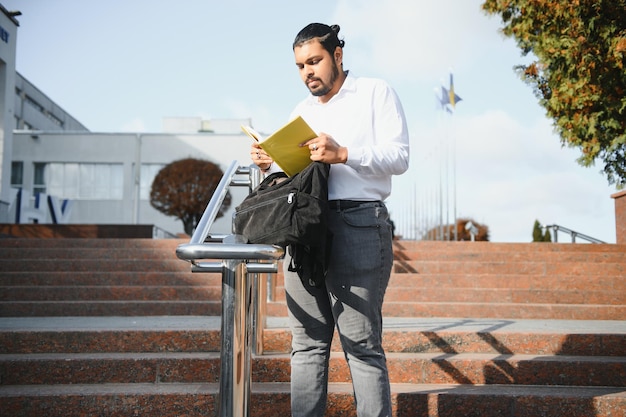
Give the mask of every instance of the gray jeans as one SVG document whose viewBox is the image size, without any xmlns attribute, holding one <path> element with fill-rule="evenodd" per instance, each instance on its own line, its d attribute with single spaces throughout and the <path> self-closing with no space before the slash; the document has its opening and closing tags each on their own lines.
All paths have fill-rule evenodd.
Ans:
<svg viewBox="0 0 626 417">
<path fill-rule="evenodd" d="M 382 345 L 382 303 L 389 280 L 393 260 L 391 227 L 387 210 L 383 203 L 373 202 L 358 207 L 340 211 L 333 209 L 329 215 L 329 227 L 333 234 L 332 251 L 325 286 L 316 288 L 302 282 L 296 273 L 288 271 L 289 257 L 284 262 L 285 284 L 289 314 L 289 322 L 292 332 L 291 377 L 291 394 L 292 416 L 297 417 L 323 416 L 326 408 L 328 377 L 328 364 L 332 337 L 336 326 L 351 374 L 358 416 L 391 416 L 390 387 L 385 355 Z"/>
</svg>

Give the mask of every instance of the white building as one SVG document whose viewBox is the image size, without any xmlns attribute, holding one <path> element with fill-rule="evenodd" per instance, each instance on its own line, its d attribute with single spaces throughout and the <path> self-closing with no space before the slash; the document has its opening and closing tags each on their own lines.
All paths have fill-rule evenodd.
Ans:
<svg viewBox="0 0 626 417">
<path fill-rule="evenodd" d="M 68 114 L 43 93 L 16 72 L 15 63 L 17 29 L 19 25 L 15 13 L 10 12 L 0 5 L 0 116 L 0 219 L 0 223 L 13 223 L 17 221 L 15 201 L 17 190 L 21 189 L 31 196 L 41 193 L 71 201 L 71 208 L 64 222 L 71 224 L 147 224 L 169 233 L 175 234 L 184 232 L 182 221 L 159 212 L 149 204 L 149 194 L 153 178 L 162 167 L 176 160 L 190 158 L 209 160 L 224 170 L 235 160 L 248 165 L 250 139 L 242 133 L 239 127 L 243 123 L 250 124 L 250 120 L 202 120 L 198 118 L 164 118 L 164 133 L 93 133 Z M 212 231 L 216 233 L 230 233 L 232 211 L 249 191 L 244 187 L 231 187 L 232 203 L 226 215 L 216 221 Z M 41 216 L 41 209 L 38 223 L 52 223 L 50 214 Z M 30 222 L 22 216 L 19 222 Z M 35 199 L 31 198 L 29 204 L 35 205 Z"/>
</svg>

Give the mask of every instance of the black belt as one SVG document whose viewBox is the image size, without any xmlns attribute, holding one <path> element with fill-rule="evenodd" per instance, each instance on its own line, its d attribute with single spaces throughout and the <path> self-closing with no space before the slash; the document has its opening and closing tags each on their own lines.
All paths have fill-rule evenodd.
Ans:
<svg viewBox="0 0 626 417">
<path fill-rule="evenodd" d="M 329 200 L 328 203 L 329 208 L 339 210 L 344 210 L 359 207 L 365 204 L 380 202 L 378 201 L 367 201 L 345 200 Z"/>
</svg>

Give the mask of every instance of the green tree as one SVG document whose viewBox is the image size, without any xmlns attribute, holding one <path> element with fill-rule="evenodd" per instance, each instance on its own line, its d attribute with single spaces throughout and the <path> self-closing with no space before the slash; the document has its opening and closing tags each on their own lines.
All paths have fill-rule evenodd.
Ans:
<svg viewBox="0 0 626 417">
<path fill-rule="evenodd" d="M 552 242 L 551 234 L 549 229 L 547 227 L 543 236 L 543 242 Z"/>
<path fill-rule="evenodd" d="M 584 166 L 592 166 L 598 158 L 604 165 L 603 170 L 609 183 L 622 189 L 626 184 L 626 0 L 486 0 L 481 7 L 487 14 L 498 15 L 502 18 L 504 35 L 514 39 L 524 55 L 531 53 L 536 58 L 532 63 L 514 67 L 523 80 L 531 86 L 550 119 L 554 121 L 555 130 L 560 136 L 562 144 L 582 150 L 578 162 Z"/>
<path fill-rule="evenodd" d="M 538 220 L 537 221 L 536 219 L 533 227 L 532 238 L 532 242 L 550 242 L 552 241 L 551 237 L 551 233 L 547 227 L 544 233 L 543 228 Z"/>
<path fill-rule="evenodd" d="M 160 170 L 153 181 L 150 196 L 150 202 L 153 207 L 164 214 L 177 217 L 183 222 L 185 233 L 192 234 L 216 189 L 223 175 L 222 171 L 218 166 L 211 162 L 199 159 L 187 158 L 170 163 Z M 216 218 L 222 217 L 231 204 L 231 196 L 229 191 L 225 197 Z"/>
<path fill-rule="evenodd" d="M 542 242 L 543 240 L 543 233 L 541 225 L 539 221 L 537 220 L 536 219 L 533 227 L 532 238 L 532 242 Z"/>
</svg>

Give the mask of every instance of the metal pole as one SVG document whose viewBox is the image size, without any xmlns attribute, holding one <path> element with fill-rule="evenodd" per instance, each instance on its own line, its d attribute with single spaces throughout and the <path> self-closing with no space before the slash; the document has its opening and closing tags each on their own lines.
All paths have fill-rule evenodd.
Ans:
<svg viewBox="0 0 626 417">
<path fill-rule="evenodd" d="M 134 166 L 134 182 L 133 215 L 132 224 L 139 224 L 140 203 L 141 189 L 141 163 L 142 141 L 142 135 L 138 133 L 136 135 L 136 152 Z"/>
<path fill-rule="evenodd" d="M 253 307 L 253 313 L 251 321 L 253 330 L 252 341 L 251 340 L 253 354 L 258 355 L 262 355 L 264 350 L 263 345 L 263 336 L 266 325 L 267 284 L 266 274 L 249 274 L 248 276 L 252 281 L 252 291 L 253 299 L 252 303 Z"/>
<path fill-rule="evenodd" d="M 252 339 L 251 343 L 254 355 L 262 355 L 264 350 L 263 345 L 263 339 L 264 329 L 266 325 L 267 286 L 267 278 L 268 274 L 248 274 L 253 283 L 253 302 L 254 309 L 251 322 L 253 327 Z M 249 172 L 249 191 L 256 189 L 263 179 L 263 174 L 255 165 L 251 165 Z"/>
<path fill-rule="evenodd" d="M 222 337 L 219 409 L 218 416 L 223 417 L 247 417 L 249 413 L 249 407 L 251 395 L 251 357 L 250 338 L 252 280 L 247 278 L 246 264 L 244 260 L 223 260 L 222 285 L 222 318 L 221 333 Z"/>
</svg>

